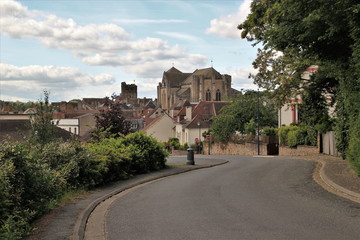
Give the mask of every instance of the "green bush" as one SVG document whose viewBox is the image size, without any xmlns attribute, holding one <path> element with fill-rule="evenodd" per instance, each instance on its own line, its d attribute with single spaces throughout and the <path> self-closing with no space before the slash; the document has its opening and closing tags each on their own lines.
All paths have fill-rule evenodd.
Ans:
<svg viewBox="0 0 360 240">
<path fill-rule="evenodd" d="M 278 132 L 280 140 L 280 144 L 283 145 L 288 145 L 288 134 L 290 131 L 294 131 L 297 130 L 298 127 L 296 126 L 281 126 L 283 127 L 279 128 Z"/>
<path fill-rule="evenodd" d="M 86 189 L 113 181 L 125 179 L 135 173 L 142 173 L 160 169 L 165 167 L 167 154 L 163 145 L 159 143 L 152 137 L 148 137 L 141 133 L 135 133 L 127 136 L 118 136 L 118 138 L 101 138 L 96 142 L 91 143 L 84 147 L 77 141 L 68 142 L 54 141 L 39 144 L 35 142 L 25 143 L 15 143 L 3 142 L 0 147 L 0 239 L 19 239 L 31 230 L 31 222 L 57 205 L 59 200 L 66 192 L 78 189 Z"/>
<path fill-rule="evenodd" d="M 127 135 L 125 139 L 123 139 L 123 143 L 127 150 L 130 154 L 131 164 L 131 168 L 134 173 L 144 173 L 164 168 L 166 165 L 166 158 L 168 154 L 163 145 L 158 142 L 157 140 L 150 136 L 146 136 L 144 133 L 136 132 L 131 134 Z"/>
<path fill-rule="evenodd" d="M 276 128 L 268 127 L 264 127 L 262 130 L 262 135 L 267 136 L 275 136 L 277 131 L 277 130 Z"/>
<path fill-rule="evenodd" d="M 56 177 L 56 173 L 40 161 L 31 157 L 26 146 L 20 143 L 11 143 L 5 142 L 0 145 L 0 185 L 1 192 L 0 203 L 0 220 L 1 224 L 0 233 L 0 239 L 20 239 L 24 234 L 30 230 L 30 223 L 36 218 L 46 212 L 53 207 L 55 201 L 62 193 L 57 184 Z"/>
<path fill-rule="evenodd" d="M 255 135 L 256 133 L 257 128 L 257 124 L 254 119 L 252 119 L 247 123 L 245 125 L 245 132 L 246 134 Z"/>
<path fill-rule="evenodd" d="M 170 147 L 174 147 L 174 149 L 179 149 L 180 147 L 179 139 L 177 138 L 169 138 L 168 142 L 168 146 Z"/>
<path fill-rule="evenodd" d="M 298 145 L 298 141 L 299 131 L 297 128 L 296 130 L 292 130 L 288 132 L 287 137 L 287 143 L 289 147 L 296 147 Z"/>
<path fill-rule="evenodd" d="M 89 144 L 85 147 L 94 155 L 94 161 L 92 165 L 91 171 L 94 176 L 93 181 L 94 185 L 98 185 L 113 181 L 120 180 L 128 178 L 131 174 L 131 161 L 129 156 L 130 154 L 125 152 L 129 149 L 126 149 L 123 143 L 123 138 L 104 138 L 98 142 Z"/>
<path fill-rule="evenodd" d="M 360 113 L 358 117 L 355 121 L 354 119 L 354 123 L 351 127 L 350 132 L 351 135 L 349 139 L 349 145 L 346 156 L 347 156 L 347 160 L 349 161 L 356 172 L 357 172 L 358 176 L 360 176 Z"/>
<path fill-rule="evenodd" d="M 317 132 L 315 126 L 310 126 L 302 124 L 297 125 L 299 126 L 283 126 L 279 128 L 278 132 L 280 139 L 280 143 L 283 145 L 287 145 L 291 147 L 294 147 L 298 145 L 305 145 L 316 146 L 317 144 Z"/>
</svg>

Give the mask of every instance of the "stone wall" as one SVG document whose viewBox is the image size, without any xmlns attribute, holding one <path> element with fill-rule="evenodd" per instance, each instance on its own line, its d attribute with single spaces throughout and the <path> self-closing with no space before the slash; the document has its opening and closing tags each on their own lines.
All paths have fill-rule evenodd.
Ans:
<svg viewBox="0 0 360 240">
<path fill-rule="evenodd" d="M 250 142 L 252 143 L 246 142 L 248 143 L 242 144 L 229 143 L 227 144 L 221 144 L 217 143 L 211 144 L 211 148 L 210 153 L 212 155 L 246 155 L 250 156 L 254 155 L 258 155 L 258 145 L 259 144 Z M 267 144 L 260 144 L 260 155 L 267 155 Z M 208 147 L 207 143 L 204 142 L 203 153 L 204 155 L 208 155 Z"/>
<path fill-rule="evenodd" d="M 312 146 L 298 145 L 297 147 L 293 148 L 291 148 L 287 146 L 279 146 L 279 156 L 308 156 L 319 155 L 320 152 L 318 147 L 316 146 Z"/>
<path fill-rule="evenodd" d="M 176 156 L 183 155 L 187 155 L 188 151 L 186 150 L 172 150 L 171 156 L 172 155 Z"/>
</svg>

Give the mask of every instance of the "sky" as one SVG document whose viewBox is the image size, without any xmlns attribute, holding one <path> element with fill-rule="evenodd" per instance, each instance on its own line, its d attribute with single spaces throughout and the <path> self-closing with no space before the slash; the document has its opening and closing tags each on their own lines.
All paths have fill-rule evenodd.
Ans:
<svg viewBox="0 0 360 240">
<path fill-rule="evenodd" d="M 248 75 L 255 72 L 251 65 L 256 57 L 257 49 L 244 39 L 240 38 L 241 31 L 237 29 L 237 25 L 243 22 L 249 13 L 251 0 L 211 0 L 182 1 L 168 0 L 157 1 L 123 0 L 112 1 L 94 0 L 89 1 L 81 0 L 28 0 L 24 1 L 0 0 L 0 100 L 9 101 L 36 101 L 40 99 L 44 90 L 50 91 L 50 101 L 68 101 L 75 99 L 103 97 L 121 93 L 121 82 L 134 83 L 138 86 L 138 97 L 157 98 L 157 85 L 162 79 L 163 72 L 168 70 L 173 66 L 181 71 L 190 73 L 202 68 L 213 67 L 222 74 L 232 75 L 232 88 L 239 89 L 256 89 Z"/>
</svg>

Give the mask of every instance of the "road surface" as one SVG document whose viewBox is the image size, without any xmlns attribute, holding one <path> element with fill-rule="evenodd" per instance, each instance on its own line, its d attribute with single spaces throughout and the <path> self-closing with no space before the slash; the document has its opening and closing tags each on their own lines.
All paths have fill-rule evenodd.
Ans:
<svg viewBox="0 0 360 240">
<path fill-rule="evenodd" d="M 313 181 L 312 174 L 315 163 L 307 161 L 282 158 L 225 156 L 219 157 L 230 161 L 227 164 L 211 168 L 203 169 L 169 177 L 138 189 L 129 193 L 113 202 L 108 209 L 105 223 L 108 240 L 128 239 L 145 240 L 216 239 L 334 239 L 360 239 L 360 205 L 344 199 L 327 192 Z"/>
</svg>

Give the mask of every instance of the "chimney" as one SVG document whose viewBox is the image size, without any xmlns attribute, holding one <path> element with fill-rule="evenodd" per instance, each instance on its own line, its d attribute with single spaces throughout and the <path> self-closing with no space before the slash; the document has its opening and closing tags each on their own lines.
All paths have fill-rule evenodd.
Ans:
<svg viewBox="0 0 360 240">
<path fill-rule="evenodd" d="M 186 106 L 186 119 L 187 121 L 191 121 L 192 119 L 192 106 Z"/>
</svg>

